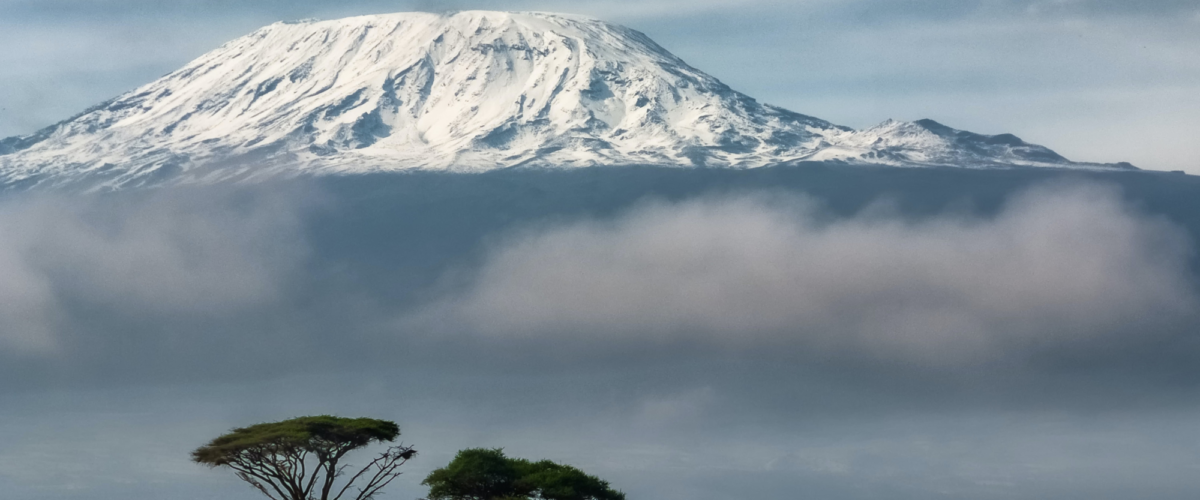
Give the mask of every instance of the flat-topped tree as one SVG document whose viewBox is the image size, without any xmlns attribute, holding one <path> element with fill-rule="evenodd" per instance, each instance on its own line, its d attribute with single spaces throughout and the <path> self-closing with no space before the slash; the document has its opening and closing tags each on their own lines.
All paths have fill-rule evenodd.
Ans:
<svg viewBox="0 0 1200 500">
<path fill-rule="evenodd" d="M 350 452 L 374 443 L 391 442 L 401 433 L 395 422 L 366 418 L 345 418 L 330 416 L 310 416 L 234 429 L 192 452 L 193 461 L 213 467 L 229 466 L 241 478 L 273 500 L 341 500 L 345 494 L 347 500 L 368 500 L 399 475 L 398 469 L 417 453 L 411 446 L 391 446 L 352 475 L 345 476 L 350 466 L 342 463 L 342 459 Z"/>
</svg>

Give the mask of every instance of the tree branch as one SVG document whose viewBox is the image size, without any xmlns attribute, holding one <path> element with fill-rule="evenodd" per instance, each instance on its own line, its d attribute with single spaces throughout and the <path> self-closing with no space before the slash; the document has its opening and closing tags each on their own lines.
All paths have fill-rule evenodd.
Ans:
<svg viewBox="0 0 1200 500">
<path fill-rule="evenodd" d="M 249 482 L 265 494 L 270 498 L 274 499 L 259 482 L 247 478 L 251 477 L 264 481 L 272 487 L 280 496 L 280 500 L 289 500 L 287 494 L 270 478 L 256 472 L 254 466 L 238 463 L 230 463 L 229 466 L 234 469 L 239 477 Z"/>
<path fill-rule="evenodd" d="M 413 448 L 401 445 L 389 448 L 379 456 L 366 465 L 353 477 L 347 483 L 333 500 L 340 500 L 342 496 L 350 486 L 372 468 L 377 469 L 365 486 L 359 489 L 359 493 L 355 496 L 355 500 L 367 500 L 402 473 L 393 472 L 404 464 L 416 453 Z"/>
</svg>

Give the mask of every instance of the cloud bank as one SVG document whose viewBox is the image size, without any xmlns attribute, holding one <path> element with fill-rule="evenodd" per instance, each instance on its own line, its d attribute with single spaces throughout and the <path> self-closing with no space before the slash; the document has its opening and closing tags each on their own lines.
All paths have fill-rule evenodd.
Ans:
<svg viewBox="0 0 1200 500">
<path fill-rule="evenodd" d="M 636 171 L 510 172 L 468 177 L 412 176 L 334 182 L 277 192 L 170 189 L 85 197 L 11 194 L 0 203 L 0 422 L 0 490 L 30 499 L 230 498 L 250 493 L 235 477 L 188 463 L 187 452 L 228 428 L 304 414 L 368 415 L 397 420 L 424 457 L 389 491 L 403 498 L 425 495 L 419 478 L 467 446 L 503 447 L 514 455 L 561 460 L 608 479 L 634 497 L 708 500 L 796 495 L 831 498 L 1167 498 L 1196 491 L 1196 443 L 1180 438 L 1195 430 L 1198 355 L 1193 241 L 1200 228 L 1185 179 L 1104 175 L 1125 188 L 1059 184 L 1008 194 L 1046 178 L 1038 174 L 1018 183 L 1001 175 L 882 170 L 787 177 L 803 170 L 787 168 L 753 183 L 703 171 L 636 177 Z M 1123 200 L 1128 196 L 1182 224 L 1190 233 Z M 972 200 L 980 209 L 953 211 L 954 199 Z M 897 201 L 861 208 L 888 191 Z M 683 201 L 639 203 L 647 195 Z M 767 189 L 810 192 L 814 199 Z"/>
<path fill-rule="evenodd" d="M 240 200 L 229 193 L 174 191 L 127 197 L 75 197 L 44 195 L 5 200 L 0 215 L 0 352 L 34 355 L 50 354 L 59 349 L 61 333 L 120 337 L 104 330 L 92 319 L 119 317 L 128 322 L 162 321 L 161 330 L 167 330 L 165 317 L 186 321 L 266 307 L 280 298 L 289 273 L 305 258 L 305 246 L 299 233 L 297 206 L 278 197 L 261 196 Z"/>
<path fill-rule="evenodd" d="M 846 353 L 927 365 L 970 363 L 1051 349 L 1134 343 L 1169 334 L 1192 317 L 1200 301 L 1188 278 L 1189 242 L 1180 230 L 1164 221 L 1139 214 L 1112 189 L 1093 185 L 1040 187 L 1014 196 L 997 216 L 986 218 L 952 214 L 919 221 L 906 220 L 879 207 L 849 219 L 829 220 L 811 203 L 794 197 L 742 196 L 645 205 L 613 220 L 588 220 L 529 232 L 496 247 L 468 288 L 431 306 L 419 320 L 493 337 L 649 343 L 694 342 L 723 346 L 759 346 L 803 352 Z"/>
</svg>

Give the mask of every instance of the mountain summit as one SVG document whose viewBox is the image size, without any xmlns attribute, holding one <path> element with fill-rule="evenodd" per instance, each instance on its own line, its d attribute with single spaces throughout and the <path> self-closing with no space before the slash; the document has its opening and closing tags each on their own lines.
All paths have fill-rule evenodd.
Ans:
<svg viewBox="0 0 1200 500">
<path fill-rule="evenodd" d="M 86 182 L 112 186 L 250 179 L 279 175 L 351 173 L 413 169 L 476 171 L 515 166 L 669 165 L 753 167 L 804 160 L 904 165 L 1106 167 L 1115 166 L 1072 163 L 1044 147 L 1028 144 L 1011 135 L 985 136 L 952 129 L 931 121 L 889 122 L 862 132 L 758 102 L 683 62 L 639 32 L 589 18 L 551 14 L 472 11 L 452 14 L 404 13 L 315 22 L 276 23 L 228 43 L 156 81 L 32 135 L 0 140 L 0 183 L 29 185 Z"/>
</svg>

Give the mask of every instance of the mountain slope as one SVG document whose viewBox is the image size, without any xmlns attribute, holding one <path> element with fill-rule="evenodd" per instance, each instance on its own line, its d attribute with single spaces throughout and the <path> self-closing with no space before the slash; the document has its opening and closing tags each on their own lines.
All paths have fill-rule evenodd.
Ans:
<svg viewBox="0 0 1200 500">
<path fill-rule="evenodd" d="M 587 18 L 537 13 L 464 12 L 451 15 L 412 13 L 359 17 L 323 22 L 277 23 L 228 43 L 167 76 L 36 134 L 0 141 L 0 182 L 32 184 L 94 183 L 111 186 L 251 179 L 279 175 L 346 173 L 412 169 L 476 171 L 515 166 L 579 166 L 633 164 L 753 167 L 799 160 L 827 160 L 904 165 L 994 166 L 999 165 L 1074 166 L 1044 147 L 1028 145 L 1011 136 L 980 136 L 943 127 L 933 122 L 891 122 L 861 132 L 760 103 L 693 68 L 636 31 Z"/>
<path fill-rule="evenodd" d="M 1074 168 L 1135 169 L 1128 163 L 1106 164 L 1092 164 L 1072 162 L 1046 147 L 1028 143 L 1011 134 L 984 135 L 952 128 L 928 119 L 912 122 L 888 120 L 874 127 L 837 135 L 830 144 L 807 159 L 814 160 L 842 160 L 905 166 L 953 166 L 976 167 L 1044 166 Z"/>
</svg>

